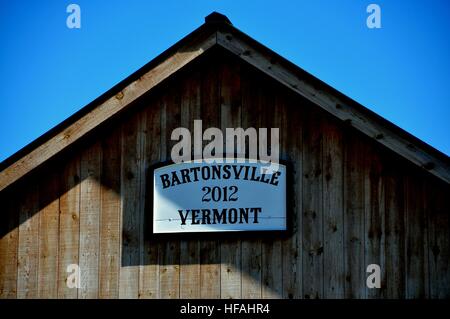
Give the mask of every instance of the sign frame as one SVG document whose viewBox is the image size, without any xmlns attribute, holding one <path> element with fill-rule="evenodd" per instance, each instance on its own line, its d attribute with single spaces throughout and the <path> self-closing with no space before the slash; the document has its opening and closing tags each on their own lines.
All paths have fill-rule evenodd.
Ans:
<svg viewBox="0 0 450 319">
<path fill-rule="evenodd" d="M 153 222 L 154 214 L 153 210 L 154 204 L 154 190 L 153 181 L 154 171 L 159 168 L 175 164 L 172 160 L 166 160 L 151 165 L 147 168 L 146 175 L 146 184 L 144 218 L 144 239 L 176 239 L 197 240 L 201 239 L 205 240 L 212 239 L 212 240 L 219 239 L 261 239 L 270 237 L 277 238 L 289 238 L 293 233 L 293 218 L 295 214 L 293 210 L 294 198 L 294 188 L 289 186 L 294 183 L 293 168 L 293 162 L 280 159 L 279 163 L 285 166 L 286 170 L 286 230 L 267 230 L 245 231 L 225 231 L 203 232 L 184 232 L 162 233 L 154 233 L 153 228 Z"/>
</svg>

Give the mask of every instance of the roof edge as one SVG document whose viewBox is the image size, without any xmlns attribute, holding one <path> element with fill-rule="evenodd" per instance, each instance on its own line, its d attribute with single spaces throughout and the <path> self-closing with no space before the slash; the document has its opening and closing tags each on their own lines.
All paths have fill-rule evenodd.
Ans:
<svg viewBox="0 0 450 319">
<path fill-rule="evenodd" d="M 0 192 L 14 182 L 82 137 L 95 127 L 96 121 L 94 117 L 103 112 L 104 121 L 119 112 L 128 105 L 193 60 L 217 44 L 216 31 L 223 23 L 205 23 L 176 43 L 135 72 L 123 80 L 90 103 L 0 163 Z M 81 121 L 86 131 L 76 128 L 70 129 L 74 124 L 78 126 Z"/>
<path fill-rule="evenodd" d="M 217 44 L 227 49 L 253 66 L 298 94 L 302 96 L 342 121 L 355 128 L 386 147 L 449 184 L 450 184 L 450 157 L 401 128 L 335 89 L 247 35 L 232 25 L 224 25 L 217 33 Z"/>
<path fill-rule="evenodd" d="M 123 109 L 136 99 L 214 46 L 219 45 L 297 93 L 386 147 L 446 182 L 450 185 L 450 160 L 448 156 L 343 94 L 234 27 L 226 16 L 214 12 L 205 18 L 205 23 L 163 52 L 148 63 L 62 122 L 0 163 L 0 191 L 4 189 L 53 156 Z M 86 131 L 81 133 L 69 130 L 73 123 L 83 122 Z M 103 120 L 96 122 L 85 118 L 95 112 L 102 113 Z M 56 148 L 49 152 L 44 146 L 54 140 Z M 43 157 L 32 156 L 40 148 L 44 148 Z"/>
</svg>

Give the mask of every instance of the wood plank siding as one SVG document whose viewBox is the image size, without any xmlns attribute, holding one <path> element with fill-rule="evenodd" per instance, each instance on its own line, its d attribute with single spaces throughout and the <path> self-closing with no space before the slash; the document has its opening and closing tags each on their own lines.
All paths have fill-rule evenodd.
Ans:
<svg viewBox="0 0 450 319">
<path fill-rule="evenodd" d="M 450 186 L 302 97 L 246 62 L 223 49 L 214 48 L 180 69 L 166 71 L 174 74 L 164 81 L 145 79 L 156 86 L 148 93 L 135 95 L 137 99 L 127 110 L 119 113 L 7 188 L 0 192 L 0 298 L 361 298 L 450 298 Z M 155 239 L 150 235 L 151 187 L 148 172 L 151 165 L 170 159 L 172 130 L 181 126 L 192 129 L 194 119 L 203 119 L 203 127 L 280 127 L 280 158 L 288 162 L 290 170 L 288 217 L 292 231 L 285 237 L 266 236 L 254 238 L 236 236 L 224 239 L 210 235 L 203 238 Z M 381 266 L 381 289 L 369 289 L 366 285 L 366 266 L 374 263 Z M 79 264 L 81 272 L 81 289 L 69 289 L 66 284 L 68 264 Z"/>
</svg>

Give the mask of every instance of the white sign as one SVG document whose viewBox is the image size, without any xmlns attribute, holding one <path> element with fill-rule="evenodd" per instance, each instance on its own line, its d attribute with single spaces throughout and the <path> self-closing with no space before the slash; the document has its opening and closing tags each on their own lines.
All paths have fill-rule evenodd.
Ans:
<svg viewBox="0 0 450 319">
<path fill-rule="evenodd" d="M 265 168 L 267 164 L 246 162 L 241 159 L 225 159 L 217 163 L 203 163 L 188 162 L 170 165 L 155 169 L 153 176 L 154 189 L 153 196 L 153 233 L 225 232 L 236 231 L 281 231 L 287 229 L 286 220 L 286 167 L 279 163 L 277 171 L 270 173 Z"/>
</svg>

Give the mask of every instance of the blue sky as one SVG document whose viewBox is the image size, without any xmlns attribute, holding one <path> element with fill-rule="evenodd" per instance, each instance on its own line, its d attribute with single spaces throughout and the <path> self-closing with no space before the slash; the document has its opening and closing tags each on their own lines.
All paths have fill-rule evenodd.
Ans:
<svg viewBox="0 0 450 319">
<path fill-rule="evenodd" d="M 74 0 L 70 1 L 16 1 L 0 0 L 0 162 L 87 104 L 203 23 L 204 17 L 213 11 L 218 11 L 228 16 L 234 25 L 257 40 L 327 83 L 446 154 L 450 155 L 450 35 L 450 2 L 445 0 L 417 1 L 390 0 L 386 1 L 341 0 L 337 1 L 222 1 L 218 0 L 200 1 L 117 1 Z M 368 29 L 366 25 L 366 8 L 371 2 L 381 6 L 382 29 Z M 66 25 L 66 8 L 71 2 L 81 6 L 81 29 L 69 29 Z"/>
</svg>

